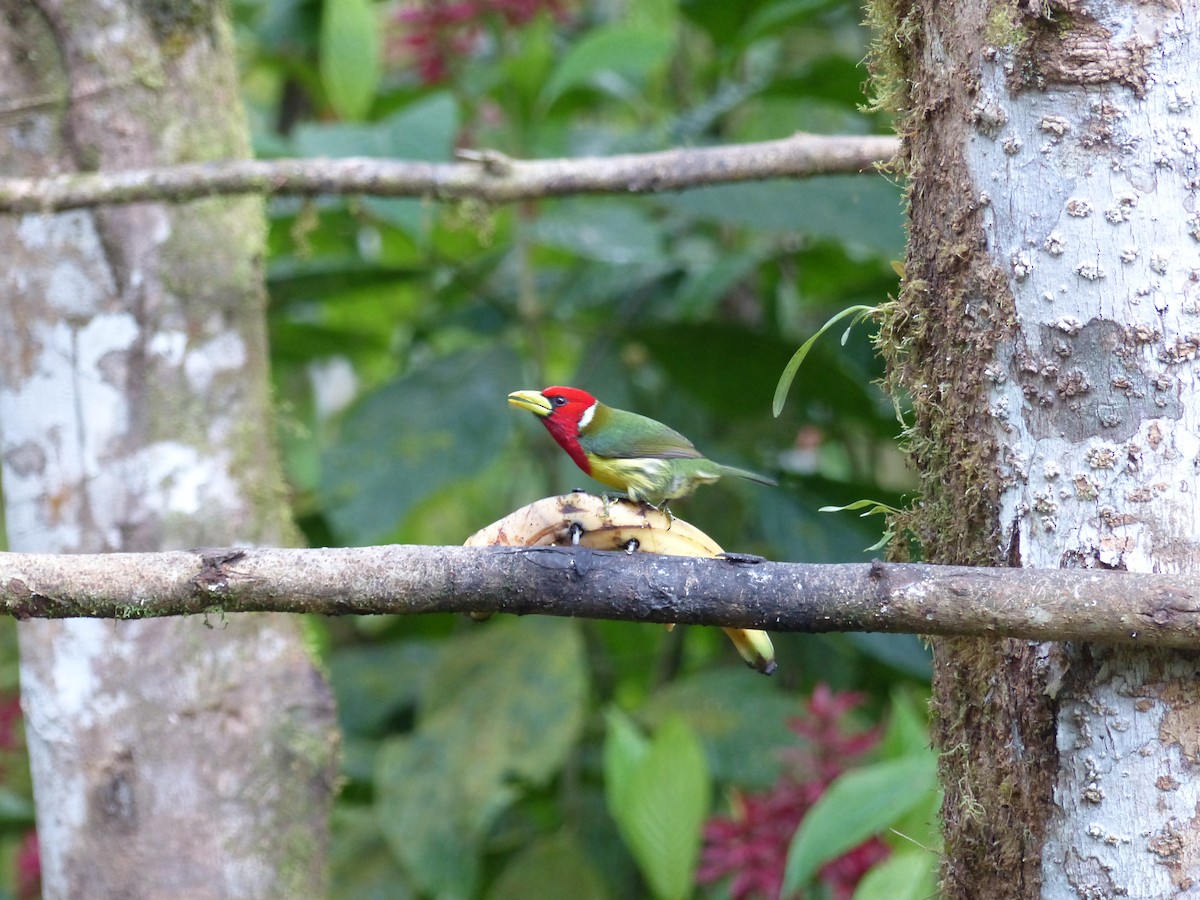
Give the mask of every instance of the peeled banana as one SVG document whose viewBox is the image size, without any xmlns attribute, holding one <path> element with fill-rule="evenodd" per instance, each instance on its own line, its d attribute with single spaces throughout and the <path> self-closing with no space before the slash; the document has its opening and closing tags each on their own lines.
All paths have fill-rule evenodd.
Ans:
<svg viewBox="0 0 1200 900">
<path fill-rule="evenodd" d="M 624 500 L 610 500 L 582 492 L 543 499 L 517 510 L 474 534 L 465 542 L 465 546 L 523 546 L 578 545 L 600 550 L 623 550 L 687 556 L 714 557 L 723 553 L 721 547 L 703 532 L 677 517 L 648 505 Z M 763 674 L 771 674 L 776 667 L 772 642 L 766 632 L 746 629 L 723 628 L 746 663 Z"/>
</svg>

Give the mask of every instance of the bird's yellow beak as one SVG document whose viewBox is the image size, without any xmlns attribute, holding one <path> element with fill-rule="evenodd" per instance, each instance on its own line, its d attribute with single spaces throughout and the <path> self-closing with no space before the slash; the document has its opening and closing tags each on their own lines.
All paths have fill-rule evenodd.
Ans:
<svg viewBox="0 0 1200 900">
<path fill-rule="evenodd" d="M 545 417 L 551 414 L 552 408 L 550 401 L 539 391 L 531 390 L 511 392 L 508 396 L 509 405 L 527 410 L 540 417 Z"/>
</svg>

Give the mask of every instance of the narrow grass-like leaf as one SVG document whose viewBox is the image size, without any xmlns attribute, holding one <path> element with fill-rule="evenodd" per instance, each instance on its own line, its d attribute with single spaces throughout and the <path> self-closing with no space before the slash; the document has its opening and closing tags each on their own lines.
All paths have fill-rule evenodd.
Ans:
<svg viewBox="0 0 1200 900">
<path fill-rule="evenodd" d="M 855 317 L 850 327 L 874 313 L 876 307 L 861 305 L 855 305 L 842 310 L 833 316 L 796 351 L 784 369 L 776 388 L 772 405 L 773 414 L 776 418 L 781 414 L 783 406 L 795 376 L 804 360 L 817 340 L 835 324 L 849 316 Z"/>
</svg>

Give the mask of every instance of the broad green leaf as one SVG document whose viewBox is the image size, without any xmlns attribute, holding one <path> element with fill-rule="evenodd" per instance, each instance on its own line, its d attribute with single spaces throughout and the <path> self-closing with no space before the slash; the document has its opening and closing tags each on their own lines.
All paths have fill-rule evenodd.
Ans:
<svg viewBox="0 0 1200 900">
<path fill-rule="evenodd" d="M 338 123 L 306 124 L 297 128 L 294 140 L 295 152 L 300 156 L 340 158 L 359 156 L 417 161 L 443 162 L 450 159 L 459 125 L 458 107 L 450 93 L 439 92 L 402 108 L 383 120 L 369 123 Z M 399 229 L 418 242 L 427 236 L 430 213 L 423 201 L 413 198 L 364 197 L 363 205 L 381 220 Z"/>
<path fill-rule="evenodd" d="M 759 531 L 770 537 L 779 558 L 815 562 L 836 562 L 861 554 L 865 545 L 878 536 L 879 528 L 868 520 L 850 516 L 829 516 L 816 511 L 822 501 L 860 496 L 864 485 L 811 477 L 789 479 L 789 491 L 765 490 L 755 494 Z"/>
<path fill-rule="evenodd" d="M 889 757 L 913 756 L 928 753 L 931 747 L 931 740 L 928 721 L 928 695 L 909 687 L 897 687 L 891 690 L 887 724 L 879 749 Z"/>
<path fill-rule="evenodd" d="M 722 48 L 731 35 L 737 34 L 753 10 L 753 5 L 748 3 L 732 3 L 727 0 L 681 0 L 680 10 L 683 14 L 705 30 L 718 48 Z"/>
<path fill-rule="evenodd" d="M 500 97 L 506 108 L 512 110 L 518 118 L 529 125 L 531 134 L 537 134 L 539 130 L 536 126 L 544 123 L 536 120 L 533 114 L 542 88 L 546 82 L 554 62 L 554 19 L 552 15 L 541 15 L 519 30 L 519 46 L 499 60 L 499 76 L 506 86 Z"/>
<path fill-rule="evenodd" d="M 339 539 L 352 544 L 366 544 L 383 540 L 421 499 L 485 467 L 505 441 L 514 418 L 504 398 L 519 380 L 516 358 L 505 349 L 457 353 L 395 380 L 363 398 L 345 414 L 337 435 L 323 455 L 322 499 Z"/>
<path fill-rule="evenodd" d="M 404 108 L 383 122 L 381 155 L 393 159 L 439 162 L 450 160 L 454 144 L 459 127 L 458 106 L 450 92 L 434 94 Z M 423 245 L 429 235 L 429 225 L 432 213 L 428 204 L 417 198 L 398 198 L 364 197 L 364 206 L 383 221 L 399 229 Z"/>
<path fill-rule="evenodd" d="M 450 92 L 437 92 L 404 107 L 381 122 L 384 138 L 383 155 L 391 158 L 412 160 L 445 161 L 451 158 L 459 125 L 458 105 Z"/>
<path fill-rule="evenodd" d="M 909 634 L 889 634 L 873 632 L 851 633 L 843 635 L 847 641 L 866 655 L 918 681 L 928 683 L 932 675 L 931 650 L 918 636 Z M 927 738 L 924 746 L 930 745 Z"/>
<path fill-rule="evenodd" d="M 622 266 L 655 262 L 662 257 L 662 230 L 637 206 L 624 202 L 591 198 L 559 203 L 530 224 L 529 233 L 536 242 L 569 251 L 587 259 Z"/>
<path fill-rule="evenodd" d="M 406 708 L 413 706 L 442 648 L 440 642 L 407 640 L 403 642 L 371 645 L 354 645 L 336 650 L 329 664 L 330 680 L 336 694 L 339 720 L 344 732 L 356 734 L 377 734 L 395 714 Z"/>
<path fill-rule="evenodd" d="M 926 900 L 937 896 L 938 859 L 936 855 L 924 850 L 915 848 L 904 852 L 896 853 L 870 869 L 858 885 L 853 896 L 853 900 Z"/>
<path fill-rule="evenodd" d="M 654 724 L 676 715 L 683 717 L 703 742 L 711 776 L 716 780 L 735 783 L 746 788 L 767 788 L 777 779 L 780 769 L 779 749 L 795 745 L 797 739 L 786 723 L 800 711 L 795 697 L 781 691 L 771 682 L 742 667 L 724 667 L 679 679 L 655 693 L 642 710 L 641 720 Z"/>
<path fill-rule="evenodd" d="M 337 158 L 358 156 L 431 161 L 444 161 L 450 158 L 458 125 L 458 109 L 452 95 L 440 91 L 404 107 L 385 118 L 371 123 L 307 123 L 296 128 L 294 140 L 295 151 L 299 156 Z"/>
<path fill-rule="evenodd" d="M 789 181 L 773 181 L 711 186 L 656 198 L 657 202 L 674 211 L 709 220 L 770 231 L 792 232 L 833 239 L 892 259 L 902 254 L 904 239 L 900 189 L 881 177 L 849 176 L 836 175 Z"/>
<path fill-rule="evenodd" d="M 636 25 L 614 24 L 593 30 L 572 46 L 545 84 L 541 96 L 542 105 L 546 108 L 568 90 L 585 85 L 594 85 L 603 77 L 617 76 L 627 81 L 640 81 L 665 65 L 674 47 L 674 35 Z"/>
<path fill-rule="evenodd" d="M 377 813 L 390 849 L 424 893 L 447 898 L 463 898 L 474 895 L 485 838 L 496 819 L 520 794 L 520 784 L 543 785 L 557 773 L 581 732 L 586 696 L 585 663 L 577 625 L 567 619 L 531 618 L 514 621 L 497 621 L 448 642 L 424 693 L 418 726 L 412 734 L 387 742 L 380 754 L 376 771 Z"/>
<path fill-rule="evenodd" d="M 886 729 L 879 748 L 882 754 L 888 757 L 912 756 L 930 753 L 931 741 L 928 722 L 928 674 L 925 678 L 926 687 L 919 689 L 913 686 L 898 686 L 891 691 Z M 900 849 L 912 848 L 921 850 L 925 855 L 941 846 L 941 834 L 939 819 L 943 792 L 938 788 L 927 792 L 924 804 L 917 804 L 903 816 L 888 824 L 893 833 L 890 842 Z"/>
<path fill-rule="evenodd" d="M 799 21 L 809 19 L 815 14 L 831 6 L 830 0 L 785 0 L 760 6 L 748 19 L 739 36 L 739 41 L 748 43 L 765 35 L 783 30 Z"/>
<path fill-rule="evenodd" d="M 343 900 L 409 900 L 416 896 L 403 872 L 389 852 L 375 816 L 369 807 L 336 804 L 332 814 L 330 855 L 331 885 L 330 896 Z"/>
<path fill-rule="evenodd" d="M 486 895 L 487 900 L 607 900 L 608 894 L 600 876 L 585 854 L 578 841 L 571 833 L 564 831 L 538 840 L 524 848 L 506 867 Z"/>
<path fill-rule="evenodd" d="M 703 262 L 690 269 L 675 294 L 673 300 L 683 317 L 695 321 L 712 320 L 719 302 L 724 299 L 739 282 L 752 278 L 755 271 L 763 262 L 763 255 L 759 253 L 742 253 L 723 250 L 715 253 L 715 248 L 706 246 Z"/>
<path fill-rule="evenodd" d="M 629 717 L 615 707 L 606 712 L 607 731 L 603 747 L 603 765 L 605 778 L 606 798 L 610 809 L 626 808 L 633 774 L 648 751 L 649 743 Z"/>
<path fill-rule="evenodd" d="M 790 846 L 782 894 L 786 895 L 802 889 L 810 882 L 821 866 L 881 831 L 915 807 L 928 801 L 930 793 L 936 790 L 936 765 L 932 751 L 886 761 L 850 771 L 836 779 L 806 815 Z"/>
<path fill-rule="evenodd" d="M 633 336 L 649 347 L 659 365 L 665 368 L 682 391 L 724 419 L 743 418 L 763 420 L 767 418 L 771 391 L 778 379 L 778 374 L 791 349 L 790 345 L 774 336 L 768 336 L 723 322 L 707 321 L 698 323 L 680 323 L 643 327 Z M 728 377 L 728 370 L 722 365 L 701 365 L 700 361 L 716 361 L 737 358 L 739 375 L 736 379 Z M 780 434 L 780 440 L 791 440 L 791 435 Z"/>
<path fill-rule="evenodd" d="M 30 799 L 13 789 L 6 787 L 0 787 L 0 827 L 11 827 L 15 825 L 25 827 L 34 824 L 34 808 Z"/>
<path fill-rule="evenodd" d="M 341 117 L 348 119 L 362 119 L 370 109 L 381 74 L 380 50 L 375 7 L 371 0 L 324 0 L 319 46 L 321 80 L 331 104 Z"/>
<path fill-rule="evenodd" d="M 610 809 L 621 833 L 655 896 L 664 900 L 680 900 L 690 895 L 700 848 L 701 829 L 709 808 L 711 787 L 702 746 L 692 729 L 680 717 L 673 717 L 660 727 L 640 759 L 629 761 L 627 751 L 613 754 L 613 758 L 622 760 L 631 770 L 617 774 L 620 783 L 610 795 L 614 804 Z M 606 765 L 607 775 L 615 774 Z"/>
</svg>

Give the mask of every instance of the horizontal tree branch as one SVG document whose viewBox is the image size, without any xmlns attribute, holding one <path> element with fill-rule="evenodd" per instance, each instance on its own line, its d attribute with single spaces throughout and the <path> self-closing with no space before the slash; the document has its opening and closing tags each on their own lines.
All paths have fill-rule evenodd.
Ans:
<svg viewBox="0 0 1200 900">
<path fill-rule="evenodd" d="M 891 158 L 899 147 L 896 138 L 884 136 L 826 136 L 799 134 L 786 139 L 756 143 L 603 157 L 518 161 L 490 151 L 460 153 L 471 162 L 439 163 L 382 160 L 377 158 L 237 160 L 118 172 L 71 173 L 39 178 L 0 178 L 0 212 L 49 212 L 106 204 L 151 201 L 183 201 L 212 196 L 254 193 L 269 195 L 365 194 L 384 197 L 421 197 L 439 199 L 475 199 L 496 204 L 540 198 L 582 194 L 663 192 L 714 184 L 865 171 Z"/>
<path fill-rule="evenodd" d="M 997 569 L 885 563 L 824 565 L 766 562 L 754 557 L 704 558 L 593 550 L 582 547 L 451 547 L 399 545 L 348 549 L 225 549 L 136 554 L 72 555 L 0 554 L 0 604 L 3 612 L 20 618 L 99 617 L 132 618 L 200 613 L 270 611 L 332 615 L 497 612 L 716 625 L 782 632 L 874 631 L 948 635 L 1008 636 L 1039 640 L 1072 640 L 1200 648 L 1200 578 L 1090 570 Z"/>
</svg>

